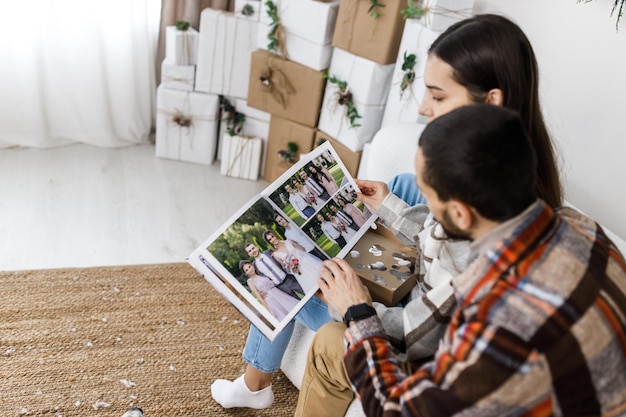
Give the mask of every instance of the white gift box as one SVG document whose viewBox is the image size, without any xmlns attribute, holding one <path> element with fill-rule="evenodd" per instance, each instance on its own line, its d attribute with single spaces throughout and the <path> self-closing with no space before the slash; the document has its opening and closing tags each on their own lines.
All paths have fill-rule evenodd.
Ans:
<svg viewBox="0 0 626 417">
<path fill-rule="evenodd" d="M 247 98 L 251 60 L 251 54 L 256 48 L 259 22 L 238 18 L 232 13 L 207 8 L 201 12 L 199 50 L 196 74 L 195 90 L 210 93 L 241 98 Z"/>
<path fill-rule="evenodd" d="M 195 65 L 197 61 L 198 47 L 198 31 L 191 27 L 184 31 L 179 30 L 174 26 L 166 26 L 165 58 L 171 62 L 178 65 Z"/>
<path fill-rule="evenodd" d="M 225 134 L 223 140 L 223 146 L 221 158 L 220 172 L 222 175 L 252 180 L 257 180 L 259 176 L 263 145 L 262 139 L 255 137 L 242 136 L 238 135 L 232 136 Z"/>
<path fill-rule="evenodd" d="M 419 115 L 418 110 L 426 90 L 423 78 L 429 48 L 441 33 L 426 28 L 421 20 L 413 19 L 408 19 L 405 23 L 402 39 L 399 50 L 397 61 L 395 65 L 388 97 L 382 123 L 382 127 L 392 124 L 403 123 L 413 123 L 418 122 Z M 415 76 L 413 82 L 409 84 L 402 90 L 403 79 L 406 73 L 402 70 L 405 54 L 408 56 L 412 54 L 416 56 L 416 61 L 413 68 Z"/>
<path fill-rule="evenodd" d="M 331 82 L 327 82 L 318 125 L 319 129 L 344 144 L 351 150 L 356 152 L 362 150 L 363 146 L 370 141 L 380 127 L 389 90 L 394 64 L 382 65 L 335 47 L 329 71 L 329 75 L 347 83 L 353 103 L 361 118 L 354 121 L 360 127 L 350 127 L 350 121 L 346 116 L 346 106 L 338 104 L 339 87 Z"/>
<path fill-rule="evenodd" d="M 235 15 L 239 18 L 246 19 L 254 21 L 259 21 L 260 17 L 261 9 L 263 6 L 263 2 L 259 0 L 235 0 L 234 11 Z"/>
<path fill-rule="evenodd" d="M 193 91 L 195 79 L 195 65 L 178 65 L 167 59 L 164 59 L 161 68 L 161 85 L 166 88 L 187 91 Z"/>
<path fill-rule="evenodd" d="M 273 0 L 277 7 L 279 18 L 285 32 L 285 51 L 288 59 L 318 71 L 329 68 L 333 48 L 331 44 L 339 6 L 339 0 L 325 2 L 310 0 Z M 273 22 L 268 13 L 267 6 L 263 4 L 261 12 L 258 36 L 258 45 L 260 49 L 268 50 L 269 41 L 268 36 Z"/>
<path fill-rule="evenodd" d="M 219 97 L 215 95 L 170 89 L 159 86 L 157 90 L 156 153 L 158 157 L 211 165 L 215 159 L 219 109 Z"/>
<path fill-rule="evenodd" d="M 443 32 L 451 25 L 461 20 L 471 17 L 473 13 L 473 9 L 475 0 L 424 0 L 422 7 L 425 9 L 426 13 L 421 19 L 425 27 L 437 32 Z"/>
</svg>

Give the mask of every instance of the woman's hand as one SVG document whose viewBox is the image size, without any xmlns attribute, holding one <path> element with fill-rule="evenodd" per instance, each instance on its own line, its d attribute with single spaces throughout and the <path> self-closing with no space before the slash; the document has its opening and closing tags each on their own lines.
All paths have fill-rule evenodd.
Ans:
<svg viewBox="0 0 626 417">
<path fill-rule="evenodd" d="M 324 261 L 320 271 L 321 277 L 317 282 L 324 297 L 324 301 L 343 317 L 350 306 L 363 303 L 372 304 L 372 300 L 368 290 L 364 285 L 354 270 L 344 259 L 335 258 Z"/>
<path fill-rule="evenodd" d="M 377 211 L 381 206 L 383 201 L 390 192 L 385 182 L 354 179 L 361 192 L 357 194 L 356 199 L 365 203 L 375 210 Z"/>
</svg>

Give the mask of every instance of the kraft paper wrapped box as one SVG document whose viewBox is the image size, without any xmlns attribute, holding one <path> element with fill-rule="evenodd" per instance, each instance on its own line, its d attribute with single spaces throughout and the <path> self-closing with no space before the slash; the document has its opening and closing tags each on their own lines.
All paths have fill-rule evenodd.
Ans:
<svg viewBox="0 0 626 417">
<path fill-rule="evenodd" d="M 185 91 L 194 91 L 195 73 L 195 65 L 178 65 L 167 59 L 164 59 L 161 68 L 161 84 L 164 88 L 175 89 Z"/>
<path fill-rule="evenodd" d="M 361 117 L 355 120 L 353 125 L 346 114 L 347 104 L 341 104 L 343 96 L 338 85 L 329 81 L 326 86 L 318 127 L 322 131 L 336 139 L 353 151 L 360 151 L 366 143 L 370 142 L 376 132 L 380 129 L 386 101 L 389 93 L 394 64 L 382 65 L 370 60 L 355 55 L 349 52 L 336 48 L 333 55 L 331 66 L 328 71 L 330 77 L 346 82 L 352 102 Z"/>
<path fill-rule="evenodd" d="M 273 0 L 277 8 L 276 12 L 285 35 L 284 43 L 285 57 L 292 61 L 299 63 L 315 70 L 323 70 L 329 67 L 333 49 L 332 41 L 339 5 L 339 0 L 334 0 L 327 2 L 308 0 Z M 258 37 L 258 48 L 267 50 L 269 41 L 268 36 L 274 23 L 268 12 L 268 8 L 264 3 L 262 7 L 260 21 Z M 278 50 L 273 52 L 281 54 L 280 46 Z"/>
<path fill-rule="evenodd" d="M 240 98 L 246 98 L 248 91 L 248 87 L 250 67 L 250 54 L 256 50 L 256 40 L 258 29 L 258 22 L 237 17 L 232 13 L 206 8 L 201 13 L 200 24 L 199 47 L 195 89 L 204 92 Z"/>
<path fill-rule="evenodd" d="M 272 115 L 270 123 L 270 129 L 265 164 L 264 179 L 271 183 L 279 177 L 293 165 L 285 161 L 278 155 L 279 151 L 288 149 L 288 143 L 293 142 L 297 145 L 298 149 L 294 159 L 298 160 L 300 155 L 308 152 L 313 149 L 316 130 L 274 115 Z"/>
<path fill-rule="evenodd" d="M 259 176 L 261 159 L 262 155 L 263 142 L 261 138 L 239 135 L 234 135 L 224 134 L 220 170 L 221 175 L 252 180 L 257 180 Z"/>
<path fill-rule="evenodd" d="M 263 2 L 259 0 L 235 0 L 234 5 L 234 11 L 235 15 L 239 18 L 246 19 L 259 22 L 261 9 Z"/>
<path fill-rule="evenodd" d="M 419 119 L 418 109 L 426 90 L 423 78 L 429 47 L 441 33 L 426 28 L 421 19 L 407 19 L 405 26 L 398 56 L 393 73 L 392 80 L 381 127 L 399 123 L 417 123 Z M 413 82 L 402 81 L 408 77 L 408 71 L 403 71 L 402 67 L 406 57 L 410 56 L 415 55 L 415 63 L 413 67 Z"/>
<path fill-rule="evenodd" d="M 159 86 L 157 90 L 156 157 L 158 157 L 209 165 L 213 163 L 216 151 L 219 108 L 219 97 L 215 95 L 170 89 Z"/>
<path fill-rule="evenodd" d="M 256 108 L 277 116 L 311 127 L 316 127 L 318 120 L 326 81 L 323 77 L 323 72 L 314 70 L 305 66 L 282 58 L 274 54 L 261 50 L 257 50 L 252 55 L 247 101 L 248 106 Z"/>
<path fill-rule="evenodd" d="M 356 177 L 358 171 L 362 153 L 361 151 L 353 151 L 351 150 L 340 142 L 320 130 L 317 130 L 314 143 L 316 147 L 325 141 L 329 141 L 352 176 Z"/>
<path fill-rule="evenodd" d="M 473 9 L 475 0 L 424 0 L 422 5 L 425 11 L 424 15 L 421 19 L 425 27 L 437 32 L 443 32 L 451 25 L 461 20 L 471 17 L 473 13 Z"/>
<path fill-rule="evenodd" d="M 372 5 L 371 0 L 341 0 L 332 43 L 334 47 L 349 51 L 354 54 L 384 65 L 395 63 L 404 25 L 404 18 L 399 12 L 409 6 L 407 0 L 383 0 L 384 7 L 380 8 L 380 14 L 379 18 L 374 18 L 369 10 Z"/>
<path fill-rule="evenodd" d="M 191 27 L 186 30 L 179 30 L 174 26 L 167 26 L 165 34 L 166 38 L 165 51 L 165 58 L 169 61 L 177 65 L 194 65 L 197 63 L 198 45 L 198 31 Z"/>
</svg>

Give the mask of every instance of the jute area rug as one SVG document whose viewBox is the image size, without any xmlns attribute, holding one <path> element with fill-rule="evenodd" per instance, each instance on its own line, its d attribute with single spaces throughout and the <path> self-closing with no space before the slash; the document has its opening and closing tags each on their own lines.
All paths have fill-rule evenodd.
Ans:
<svg viewBox="0 0 626 417">
<path fill-rule="evenodd" d="M 0 416 L 122 416 L 130 406 L 142 407 L 146 416 L 293 416 L 298 391 L 282 373 L 275 375 L 273 383 L 276 399 L 272 408 L 264 410 L 236 409 L 224 410 L 210 397 L 210 385 L 215 378 L 236 378 L 245 370 L 241 354 L 250 323 L 217 293 L 193 268 L 184 263 L 173 264 L 4 272 L 0 272 L 1 301 L 0 306 Z"/>
</svg>

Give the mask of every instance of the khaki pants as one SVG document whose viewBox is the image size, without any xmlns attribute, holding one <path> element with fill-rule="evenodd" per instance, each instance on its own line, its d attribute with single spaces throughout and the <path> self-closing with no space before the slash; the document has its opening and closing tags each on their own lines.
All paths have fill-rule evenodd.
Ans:
<svg viewBox="0 0 626 417">
<path fill-rule="evenodd" d="M 354 395 L 347 378 L 343 362 L 343 356 L 346 350 L 343 340 L 343 335 L 346 329 L 344 323 L 332 322 L 326 324 L 317 331 L 308 354 L 306 368 L 295 414 L 296 417 L 343 417 L 353 399 Z"/>
</svg>

